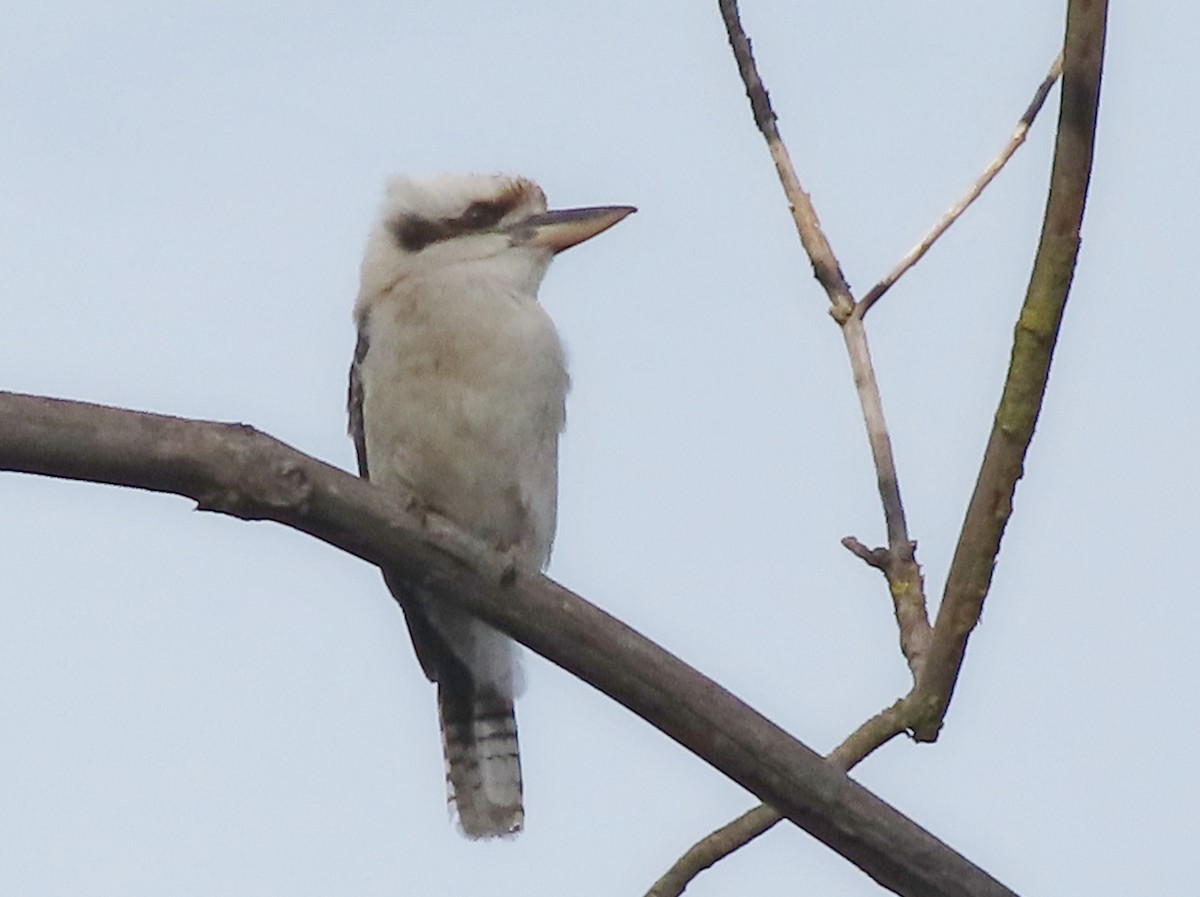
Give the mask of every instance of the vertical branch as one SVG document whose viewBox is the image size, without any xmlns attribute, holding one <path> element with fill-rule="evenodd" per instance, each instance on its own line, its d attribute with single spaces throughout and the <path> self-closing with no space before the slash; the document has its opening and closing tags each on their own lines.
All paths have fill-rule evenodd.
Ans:
<svg viewBox="0 0 1200 897">
<path fill-rule="evenodd" d="M 883 507 L 888 541 L 886 550 L 868 550 L 851 536 L 842 541 L 850 550 L 884 573 L 892 597 L 901 648 L 915 681 L 920 673 L 928 647 L 930 632 L 922 575 L 915 559 L 916 545 L 909 536 L 891 444 L 862 319 L 858 314 L 851 314 L 840 325 L 850 358 L 876 471 L 878 489 Z"/>
<path fill-rule="evenodd" d="M 1041 237 L 1024 303 L 1017 321 L 1009 369 L 979 473 L 950 568 L 925 667 L 914 694 L 923 716 L 913 728 L 917 740 L 935 740 L 951 699 L 969 637 L 980 616 L 1015 493 L 1046 390 L 1050 366 L 1077 259 L 1081 226 L 1092 165 L 1106 29 L 1107 0 L 1071 0 L 1068 8 L 1061 109 L 1050 186 Z"/>
<path fill-rule="evenodd" d="M 878 386 L 874 373 L 864 326 L 859 318 L 852 316 L 843 323 L 841 328 L 854 375 L 855 385 L 863 411 L 872 456 L 876 469 L 878 488 L 883 507 L 889 548 L 894 551 L 904 551 L 909 544 L 906 518 L 900 494 L 898 478 Z"/>
</svg>

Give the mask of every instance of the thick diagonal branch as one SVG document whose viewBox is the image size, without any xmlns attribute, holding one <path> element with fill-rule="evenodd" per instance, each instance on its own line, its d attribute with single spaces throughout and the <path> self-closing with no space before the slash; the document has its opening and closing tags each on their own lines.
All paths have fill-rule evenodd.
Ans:
<svg viewBox="0 0 1200 897">
<path fill-rule="evenodd" d="M 423 512 L 415 496 L 399 496 L 309 457 L 249 427 L 189 420 L 38 397 L 0 393 L 0 469 L 119 485 L 192 497 L 201 507 L 247 519 L 273 519 L 371 562 L 404 571 L 404 577 L 445 600 L 453 601 L 609 695 L 768 803 L 894 892 L 909 895 L 1011 895 L 1010 891 L 715 683 L 599 609 L 533 570 L 520 568 L 440 518 Z"/>
</svg>

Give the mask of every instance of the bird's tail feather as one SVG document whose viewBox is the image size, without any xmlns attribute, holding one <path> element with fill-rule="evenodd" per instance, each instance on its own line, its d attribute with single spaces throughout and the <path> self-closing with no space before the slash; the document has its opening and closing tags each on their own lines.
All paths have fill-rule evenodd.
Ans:
<svg viewBox="0 0 1200 897">
<path fill-rule="evenodd" d="M 486 688 L 467 687 L 463 684 L 444 682 L 439 684 L 438 695 L 449 801 L 456 810 L 460 827 L 469 838 L 484 838 L 515 835 L 523 825 L 522 781 L 513 701 Z"/>
</svg>

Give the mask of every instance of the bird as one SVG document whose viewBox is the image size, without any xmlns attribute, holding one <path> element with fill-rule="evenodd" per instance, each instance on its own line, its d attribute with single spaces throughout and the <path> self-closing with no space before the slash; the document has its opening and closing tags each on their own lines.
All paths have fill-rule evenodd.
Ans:
<svg viewBox="0 0 1200 897">
<path fill-rule="evenodd" d="M 558 447 L 569 383 L 562 341 L 536 294 L 553 256 L 606 230 L 636 210 L 620 205 L 548 211 L 544 192 L 534 181 L 520 176 L 471 174 L 395 178 L 388 183 L 378 220 L 368 236 L 353 315 L 358 333 L 348 392 L 349 431 L 355 445 L 360 477 L 416 496 L 420 504 L 523 563 L 546 568 L 556 528 Z M 523 688 L 517 646 L 506 636 L 405 580 L 401 571 L 383 569 L 384 582 L 401 607 L 419 664 L 436 687 L 449 805 L 462 833 L 473 840 L 517 835 L 524 825 L 523 791 L 514 702 Z"/>
</svg>

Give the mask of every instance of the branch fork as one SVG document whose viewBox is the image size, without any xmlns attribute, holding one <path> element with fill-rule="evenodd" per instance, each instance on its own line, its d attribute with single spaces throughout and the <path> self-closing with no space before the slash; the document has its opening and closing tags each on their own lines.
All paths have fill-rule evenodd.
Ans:
<svg viewBox="0 0 1200 897">
<path fill-rule="evenodd" d="M 1107 0 L 1069 0 L 1065 46 L 1039 86 L 1005 147 L 965 194 L 900 262 L 859 301 L 854 297 L 792 165 L 734 0 L 718 0 L 729 40 L 758 128 L 767 144 L 802 243 L 845 340 L 873 455 L 888 537 L 887 547 L 869 548 L 852 535 L 841 540 L 848 550 L 884 575 L 892 598 L 902 649 L 915 683 L 909 694 L 865 723 L 826 759 L 844 771 L 904 730 L 918 741 L 935 741 L 946 714 L 970 634 L 979 619 L 1025 452 L 1032 436 L 1078 249 L 1078 235 L 1091 167 L 1107 11 Z M 909 537 L 891 447 L 863 324 L 866 313 L 918 261 L 978 197 L 1018 149 L 1059 76 L 1065 78 L 1053 173 L 1041 242 L 1015 338 L 1008 379 L 948 577 L 936 624 L 931 627 L 915 541 Z M 702 871 L 772 827 L 781 816 L 763 804 L 693 845 L 652 888 L 647 897 L 675 897 Z"/>
</svg>

